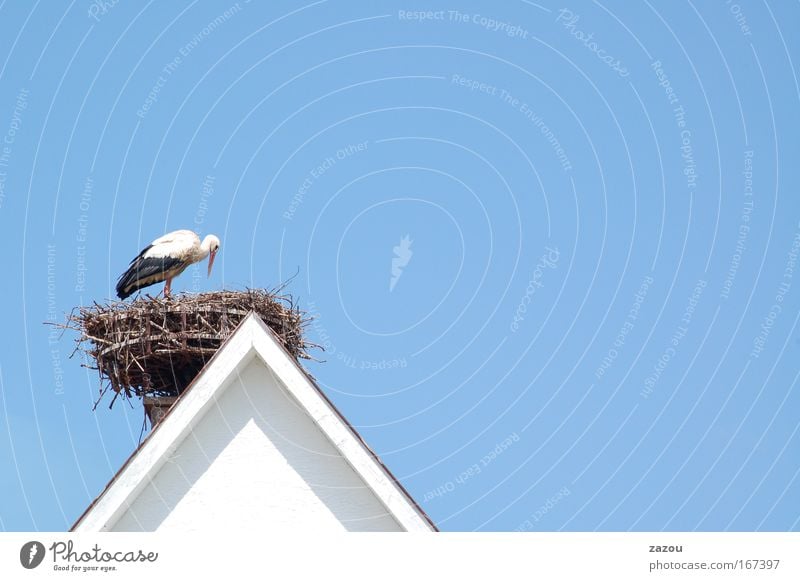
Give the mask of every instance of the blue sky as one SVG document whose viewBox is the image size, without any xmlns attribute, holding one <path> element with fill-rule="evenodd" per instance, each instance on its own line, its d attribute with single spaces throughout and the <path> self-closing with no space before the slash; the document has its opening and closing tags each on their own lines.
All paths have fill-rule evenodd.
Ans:
<svg viewBox="0 0 800 581">
<path fill-rule="evenodd" d="M 166 231 L 183 227 L 221 236 L 222 247 L 213 276 L 190 269 L 173 286 L 184 291 L 273 287 L 297 273 L 288 290 L 316 317 L 307 338 L 328 348 L 309 368 L 329 396 L 443 530 L 800 530 L 800 333 L 800 204 L 798 200 L 798 39 L 789 32 L 800 16 L 796 3 L 576 2 L 566 5 L 527 2 L 240 2 L 2 2 L 0 10 L 0 222 L 3 231 L 2 340 L 0 362 L 0 530 L 63 530 L 69 527 L 136 447 L 143 422 L 140 405 L 92 408 L 100 383 L 73 352 L 74 335 L 53 333 L 43 322 L 62 319 L 74 307 L 110 298 L 116 278 L 139 249 Z"/>
</svg>

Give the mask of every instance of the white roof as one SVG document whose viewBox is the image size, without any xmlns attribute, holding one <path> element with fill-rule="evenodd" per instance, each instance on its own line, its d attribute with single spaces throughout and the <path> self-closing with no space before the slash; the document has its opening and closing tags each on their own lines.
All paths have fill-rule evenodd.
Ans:
<svg viewBox="0 0 800 581">
<path fill-rule="evenodd" d="M 315 480 L 324 480 L 327 474 L 342 473 L 341 467 L 329 470 L 330 462 L 323 457 L 332 457 L 351 474 L 349 487 L 337 482 L 312 484 L 304 493 L 311 495 L 320 490 L 325 497 L 325 489 L 357 488 L 362 491 L 356 499 L 365 506 L 379 507 L 381 513 L 372 524 L 373 529 L 384 527 L 382 519 L 390 519 L 393 530 L 436 531 L 435 525 L 333 405 L 259 317 L 251 313 L 228 339 L 102 492 L 72 527 L 74 531 L 104 531 L 125 529 L 124 524 L 131 522 L 131 506 L 146 504 L 165 504 L 162 513 L 173 511 L 176 503 L 165 502 L 160 490 L 150 491 L 186 454 L 185 447 L 204 437 L 202 428 L 234 390 L 229 387 L 242 382 L 243 369 L 255 366 L 263 373 L 248 381 L 253 386 L 239 409 L 257 405 L 250 399 L 267 391 L 266 382 L 278 387 L 284 400 L 291 400 L 292 408 L 282 412 L 276 411 L 274 403 L 267 404 L 274 413 L 298 413 L 300 419 L 329 452 L 321 455 L 306 454 L 302 462 L 319 464 L 323 468 L 315 474 Z M 216 471 L 234 469 L 244 471 L 242 480 L 249 480 L 247 471 L 259 468 L 237 457 L 237 448 L 226 441 L 227 464 Z M 231 502 L 229 496 L 207 499 L 191 506 L 191 520 L 215 503 Z M 282 477 L 270 468 L 262 477 L 268 485 Z M 282 502 L 279 495 L 266 494 L 262 504 Z M 202 468 L 203 476 L 210 472 L 215 460 L 208 460 Z M 185 504 L 186 490 L 173 496 Z M 339 503 L 350 503 L 348 496 L 338 495 Z M 338 515 L 348 513 L 349 506 L 342 510 L 332 509 Z M 279 429 L 282 417 L 276 416 L 275 429 Z M 203 494 L 221 497 L 207 488 Z M 307 500 L 299 503 L 298 511 L 308 504 Z M 179 466 L 181 477 L 186 481 L 185 471 Z M 273 441 L 281 434 L 267 434 Z M 293 490 L 298 487 L 296 482 L 288 486 Z M 143 524 L 139 530 L 152 530 Z"/>
</svg>

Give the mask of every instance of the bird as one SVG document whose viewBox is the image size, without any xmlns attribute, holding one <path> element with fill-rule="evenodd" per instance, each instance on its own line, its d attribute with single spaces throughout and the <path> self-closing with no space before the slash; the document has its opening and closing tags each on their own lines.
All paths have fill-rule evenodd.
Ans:
<svg viewBox="0 0 800 581">
<path fill-rule="evenodd" d="M 197 234 L 190 230 L 176 230 L 154 240 L 132 260 L 129 267 L 119 278 L 116 285 L 116 291 L 119 298 L 123 300 L 142 288 L 164 281 L 164 297 L 170 296 L 172 279 L 178 276 L 190 265 L 209 257 L 208 268 L 208 276 L 210 276 L 215 257 L 220 247 L 220 239 L 212 234 L 205 236 L 202 242 Z"/>
</svg>

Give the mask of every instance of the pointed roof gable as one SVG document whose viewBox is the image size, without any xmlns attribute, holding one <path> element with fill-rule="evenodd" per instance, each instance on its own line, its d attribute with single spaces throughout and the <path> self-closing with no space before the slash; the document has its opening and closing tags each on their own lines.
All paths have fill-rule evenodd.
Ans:
<svg viewBox="0 0 800 581">
<path fill-rule="evenodd" d="M 259 317 L 251 313 L 232 334 L 140 446 L 128 459 L 112 480 L 72 527 L 73 531 L 111 531 L 137 499 L 165 466 L 174 461 L 171 457 L 193 431 L 219 402 L 238 375 L 257 358 L 263 364 L 280 387 L 291 396 L 295 406 L 307 415 L 333 449 L 349 466 L 402 531 L 436 531 L 436 526 L 291 355 Z"/>
</svg>

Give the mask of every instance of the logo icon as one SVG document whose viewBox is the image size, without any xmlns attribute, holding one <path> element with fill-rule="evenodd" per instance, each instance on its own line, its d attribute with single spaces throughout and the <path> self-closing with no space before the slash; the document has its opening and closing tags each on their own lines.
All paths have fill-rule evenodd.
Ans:
<svg viewBox="0 0 800 581">
<path fill-rule="evenodd" d="M 23 567 L 27 569 L 33 569 L 39 566 L 45 557 L 45 547 L 41 542 L 35 541 L 30 541 L 23 545 L 20 551 L 20 561 Z"/>
<path fill-rule="evenodd" d="M 393 247 L 394 255 L 391 266 L 390 292 L 393 290 L 402 274 L 404 267 L 408 265 L 413 254 L 413 252 L 410 248 L 413 242 L 408 234 L 401 238 L 399 245 Z"/>
</svg>

